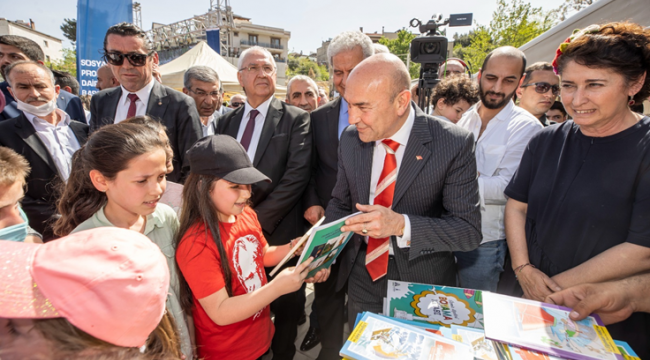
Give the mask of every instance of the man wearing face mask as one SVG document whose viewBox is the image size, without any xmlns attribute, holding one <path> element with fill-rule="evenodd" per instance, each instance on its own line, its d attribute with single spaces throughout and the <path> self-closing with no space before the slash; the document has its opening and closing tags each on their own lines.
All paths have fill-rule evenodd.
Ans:
<svg viewBox="0 0 650 360">
<path fill-rule="evenodd" d="M 18 116 L 0 123 L 0 146 L 5 146 L 24 156 L 33 171 L 26 178 L 27 190 L 22 201 L 23 209 L 29 220 L 29 225 L 43 235 L 44 242 L 54 238 L 52 231 L 52 216 L 55 215 L 56 190 L 61 181 L 67 181 L 70 171 L 72 154 L 85 143 L 88 132 L 88 125 L 71 119 L 67 113 L 57 108 L 56 103 L 60 90 L 59 86 L 54 85 L 54 75 L 45 65 L 32 61 L 19 61 L 5 67 L 5 77 L 9 84 L 8 90 L 16 100 L 17 108 L 21 112 Z"/>
</svg>

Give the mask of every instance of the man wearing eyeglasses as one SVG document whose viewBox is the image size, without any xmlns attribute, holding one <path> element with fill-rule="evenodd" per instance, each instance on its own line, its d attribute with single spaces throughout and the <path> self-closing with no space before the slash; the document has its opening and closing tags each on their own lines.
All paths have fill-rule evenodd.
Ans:
<svg viewBox="0 0 650 360">
<path fill-rule="evenodd" d="M 229 135 L 238 140 L 246 150 L 254 166 L 272 180 L 271 183 L 263 182 L 252 185 L 252 208 L 256 211 L 266 239 L 270 246 L 287 244 L 291 240 L 304 234 L 303 230 L 301 198 L 310 179 L 310 168 L 312 152 L 312 138 L 309 113 L 303 110 L 280 101 L 274 97 L 277 68 L 273 57 L 268 50 L 258 46 L 253 46 L 242 53 L 238 62 L 238 79 L 247 97 L 246 103 L 235 110 L 224 115 L 218 119 L 216 133 Z M 295 352 L 294 344 L 297 334 L 297 324 L 305 303 L 304 288 L 299 291 L 281 296 L 270 305 L 275 315 L 275 333 L 271 347 L 274 359 L 293 359 Z M 294 266 L 298 258 L 295 258 L 284 266 Z"/>
<path fill-rule="evenodd" d="M 526 68 L 523 81 L 516 91 L 517 98 L 519 99 L 519 106 L 529 112 L 539 120 L 542 125 L 546 126 L 550 125 L 546 116 L 546 112 L 550 109 L 559 93 L 559 78 L 554 72 L 551 64 L 544 62 L 537 62 Z"/>
<path fill-rule="evenodd" d="M 174 171 L 167 175 L 167 179 L 174 182 L 182 182 L 189 172 L 189 163 L 184 154 L 202 135 L 200 118 L 193 100 L 189 96 L 165 86 L 154 80 L 153 75 L 154 64 L 158 64 L 158 54 L 150 48 L 144 32 L 135 25 L 128 23 L 120 23 L 109 28 L 104 39 L 104 59 L 109 65 L 120 86 L 100 91 L 92 96 L 90 109 L 92 121 L 91 132 L 105 125 L 117 123 L 134 116 L 147 115 L 161 122 L 166 127 L 169 140 L 174 153 L 173 159 Z"/>
<path fill-rule="evenodd" d="M 213 135 L 216 127 L 216 120 L 222 115 L 233 110 L 221 105 L 223 91 L 221 85 L 217 72 L 211 68 L 206 66 L 193 66 L 186 71 L 184 75 L 184 84 L 183 93 L 188 95 L 193 98 L 198 112 L 200 116 L 203 136 Z"/>
<path fill-rule="evenodd" d="M 234 109 L 236 109 L 242 106 L 246 103 L 246 96 L 241 94 L 234 94 L 230 99 L 229 108 Z"/>
<path fill-rule="evenodd" d="M 504 190 L 518 167 L 524 151 L 531 137 L 543 128 L 541 124 L 527 111 L 516 106 L 512 99 L 524 73 L 526 62 L 524 53 L 513 47 L 499 47 L 486 56 L 478 75 L 480 101 L 465 113 L 457 125 L 473 132 L 476 142 L 475 154 L 477 164 L 483 241 L 477 249 L 467 252 L 455 252 L 460 283 L 461 287 L 484 290 L 495 292 L 504 266 L 507 249 L 504 221 L 504 212 L 506 201 Z"/>
</svg>

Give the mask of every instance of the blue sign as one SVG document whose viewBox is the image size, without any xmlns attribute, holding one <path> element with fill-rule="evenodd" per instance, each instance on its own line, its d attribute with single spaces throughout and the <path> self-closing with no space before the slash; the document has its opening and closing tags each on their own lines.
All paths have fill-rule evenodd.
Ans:
<svg viewBox="0 0 650 360">
<path fill-rule="evenodd" d="M 216 52 L 221 55 L 220 31 L 217 27 L 217 29 L 212 29 L 206 30 L 206 34 L 207 44 Z"/>
<path fill-rule="evenodd" d="M 80 95 L 91 95 L 99 91 L 95 88 L 96 82 L 97 70 L 106 63 L 103 60 L 103 43 L 106 32 L 110 26 L 123 22 L 133 22 L 132 0 L 78 0 L 77 11 L 77 40 L 76 44 L 77 56 L 77 77 L 81 87 Z"/>
</svg>

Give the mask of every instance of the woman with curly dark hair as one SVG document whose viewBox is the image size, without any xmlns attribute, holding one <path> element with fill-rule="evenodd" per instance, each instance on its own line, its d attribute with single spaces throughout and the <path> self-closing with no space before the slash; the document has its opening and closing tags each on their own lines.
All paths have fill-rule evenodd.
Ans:
<svg viewBox="0 0 650 360">
<path fill-rule="evenodd" d="M 542 301 L 549 295 L 564 288 L 586 283 L 597 283 L 624 278 L 650 270 L 650 118 L 630 111 L 630 106 L 647 99 L 650 94 L 650 30 L 634 23 L 610 23 L 603 25 L 592 25 L 576 33 L 561 44 L 553 64 L 561 79 L 561 96 L 565 109 L 573 119 L 544 129 L 532 138 L 522 158 L 520 166 L 504 193 L 509 197 L 505 212 L 506 236 L 514 270 L 525 297 Z M 650 314 L 638 313 L 622 322 L 608 327 L 613 338 L 628 342 L 642 359 L 650 356 Z"/>
<path fill-rule="evenodd" d="M 434 107 L 433 115 L 444 118 L 456 124 L 465 112 L 473 105 L 478 102 L 478 89 L 476 83 L 466 76 L 452 76 L 442 79 L 440 82 L 433 90 L 431 97 L 431 102 Z"/>
</svg>

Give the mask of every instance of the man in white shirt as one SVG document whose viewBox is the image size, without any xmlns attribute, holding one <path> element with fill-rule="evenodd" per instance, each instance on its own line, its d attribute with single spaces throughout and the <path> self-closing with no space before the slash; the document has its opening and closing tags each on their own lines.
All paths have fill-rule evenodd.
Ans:
<svg viewBox="0 0 650 360">
<path fill-rule="evenodd" d="M 151 48 L 144 31 L 131 23 L 120 23 L 109 27 L 104 40 L 104 57 L 121 86 L 103 90 L 93 95 L 90 107 L 92 121 L 91 132 L 103 126 L 120 122 L 130 117 L 146 115 L 160 122 L 166 127 L 167 133 L 174 155 L 172 160 L 174 169 L 166 178 L 174 182 L 183 182 L 189 171 L 189 162 L 185 156 L 186 152 L 202 135 L 200 118 L 193 100 L 189 96 L 165 86 L 154 80 L 153 74 L 154 68 L 158 63 L 158 54 Z"/>
<path fill-rule="evenodd" d="M 54 75 L 45 65 L 32 61 L 19 61 L 6 66 L 5 73 L 9 85 L 8 89 L 16 100 L 17 109 L 21 111 L 19 116 L 0 123 L 0 146 L 8 147 L 25 157 L 30 164 L 32 171 L 27 178 L 27 190 L 21 205 L 28 217 L 30 226 L 42 234 L 45 241 L 52 239 L 51 217 L 55 212 L 57 184 L 67 181 L 70 175 L 72 155 L 86 142 L 88 128 L 86 124 L 72 120 L 66 112 L 57 108 L 57 100 L 60 90 L 54 83 Z"/>
<path fill-rule="evenodd" d="M 500 275 L 503 271 L 507 248 L 503 218 L 506 200 L 504 191 L 519 165 L 521 157 L 531 137 L 542 128 L 541 124 L 528 112 L 514 105 L 512 98 L 522 78 L 526 62 L 525 55 L 519 50 L 510 46 L 497 48 L 487 56 L 478 75 L 480 102 L 464 115 L 457 125 L 474 133 L 476 141 L 476 158 L 478 174 L 483 239 L 479 248 L 469 252 L 455 252 L 461 287 L 491 291 L 496 291 Z"/>
<path fill-rule="evenodd" d="M 200 116 L 203 136 L 213 135 L 216 127 L 216 120 L 222 115 L 233 110 L 222 106 L 222 96 L 223 92 L 219 77 L 216 71 L 209 67 L 205 66 L 192 66 L 184 73 L 184 82 L 183 93 L 193 98 L 198 112 Z"/>
</svg>

